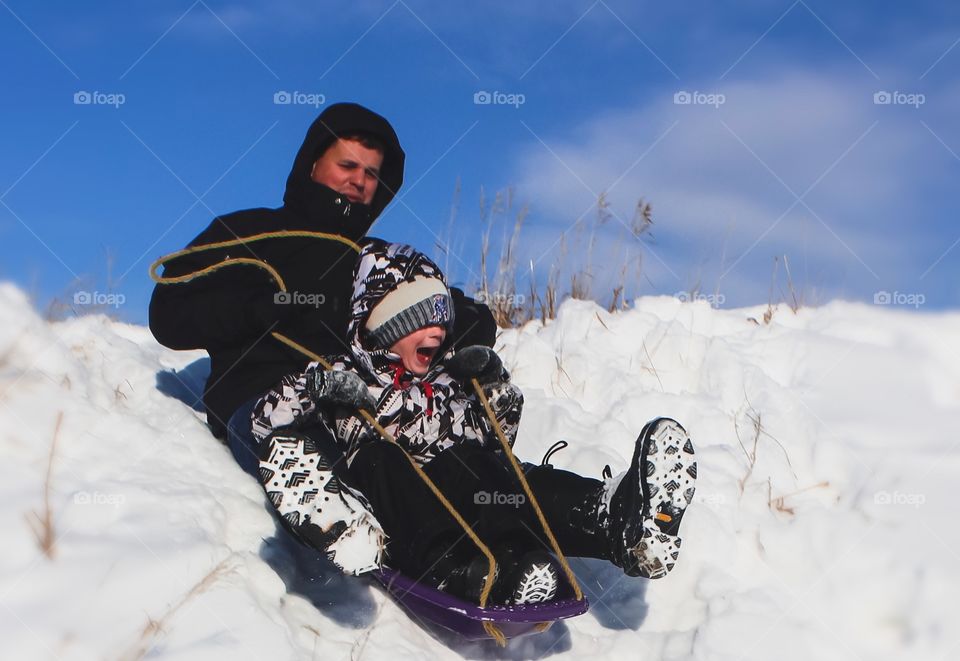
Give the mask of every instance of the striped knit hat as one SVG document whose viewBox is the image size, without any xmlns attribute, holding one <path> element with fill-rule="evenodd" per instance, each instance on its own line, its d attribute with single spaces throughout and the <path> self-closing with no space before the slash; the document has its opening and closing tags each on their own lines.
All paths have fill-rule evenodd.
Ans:
<svg viewBox="0 0 960 661">
<path fill-rule="evenodd" d="M 448 290 L 443 281 L 438 278 L 421 275 L 409 281 L 402 281 L 379 301 L 371 311 L 365 325 L 368 341 L 373 348 L 388 348 L 407 335 L 420 329 L 433 325 L 447 327 L 452 319 L 452 301 Z"/>
</svg>

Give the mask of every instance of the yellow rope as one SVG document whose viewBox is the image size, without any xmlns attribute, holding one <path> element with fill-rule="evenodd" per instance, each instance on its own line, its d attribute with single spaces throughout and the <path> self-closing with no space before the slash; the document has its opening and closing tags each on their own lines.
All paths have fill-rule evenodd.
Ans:
<svg viewBox="0 0 960 661">
<path fill-rule="evenodd" d="M 291 339 L 277 332 L 272 332 L 271 334 L 274 338 L 283 343 L 300 352 L 312 360 L 317 362 L 323 366 L 327 370 L 332 370 L 332 365 L 321 356 L 315 353 Z"/>
<path fill-rule="evenodd" d="M 159 267 L 169 261 L 186 255 L 215 249 L 241 245 L 251 242 L 273 238 L 299 237 L 318 238 L 340 242 L 359 253 L 361 249 L 357 243 L 337 234 L 295 230 L 278 230 L 220 242 L 195 246 L 171 253 L 160 258 L 151 264 L 149 271 L 150 278 L 160 284 L 175 284 L 187 282 L 228 265 L 245 263 L 259 266 L 267 270 L 277 282 L 282 291 L 286 291 L 284 283 L 278 272 L 268 264 L 262 260 L 250 258 L 231 258 L 189 274 L 177 277 L 164 277 L 157 274 Z"/>
<path fill-rule="evenodd" d="M 471 379 L 474 389 L 477 394 L 494 429 L 503 449 L 520 481 L 525 493 L 531 504 L 545 533 L 573 588 L 577 600 L 581 600 L 583 596 L 580 586 L 551 529 L 534 495 L 501 427 L 478 380 L 475 378 Z"/>
<path fill-rule="evenodd" d="M 506 647 L 507 641 L 505 634 L 493 622 L 484 620 L 483 624 L 484 630 L 495 640 L 498 646 L 502 647 Z"/>
</svg>

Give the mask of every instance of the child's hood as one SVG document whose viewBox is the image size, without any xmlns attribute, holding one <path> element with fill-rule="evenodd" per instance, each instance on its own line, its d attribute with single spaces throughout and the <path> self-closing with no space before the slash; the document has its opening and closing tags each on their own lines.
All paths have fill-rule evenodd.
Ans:
<svg viewBox="0 0 960 661">
<path fill-rule="evenodd" d="M 351 301 L 351 316 L 348 326 L 347 337 L 351 353 L 360 368 L 367 372 L 383 385 L 391 384 L 393 376 L 388 365 L 396 359 L 395 355 L 384 349 L 368 350 L 363 345 L 366 323 L 374 307 L 388 294 L 404 282 L 410 282 L 419 277 L 435 278 L 446 284 L 443 274 L 435 263 L 409 245 L 388 242 L 373 238 L 366 238 L 363 243 L 354 271 L 353 290 Z M 452 330 L 453 312 L 451 305 L 448 331 Z"/>
</svg>

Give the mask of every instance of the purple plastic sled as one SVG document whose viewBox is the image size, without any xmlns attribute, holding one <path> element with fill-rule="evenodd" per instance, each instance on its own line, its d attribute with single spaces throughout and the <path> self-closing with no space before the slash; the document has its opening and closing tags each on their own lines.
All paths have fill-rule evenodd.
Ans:
<svg viewBox="0 0 960 661">
<path fill-rule="evenodd" d="M 483 626 L 484 621 L 493 621 L 508 639 L 544 631 L 557 620 L 584 614 L 590 606 L 585 596 L 578 600 L 568 582 L 564 580 L 555 599 L 548 602 L 515 606 L 489 605 L 484 608 L 430 587 L 422 585 L 392 569 L 386 567 L 370 574 L 383 585 L 396 601 L 406 608 L 418 618 L 449 630 L 468 640 L 490 639 Z"/>
</svg>

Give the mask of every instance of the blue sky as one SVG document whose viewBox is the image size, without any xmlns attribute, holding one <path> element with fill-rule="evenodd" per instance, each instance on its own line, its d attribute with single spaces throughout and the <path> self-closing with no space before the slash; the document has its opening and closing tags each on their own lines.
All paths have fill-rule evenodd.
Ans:
<svg viewBox="0 0 960 661">
<path fill-rule="evenodd" d="M 39 307 L 80 290 L 121 293 L 120 317 L 143 324 L 152 285 L 146 268 L 157 256 L 181 248 L 220 212 L 280 204 L 284 181 L 305 130 L 322 106 L 273 103 L 276 92 L 301 92 L 300 100 L 360 101 L 391 119 L 408 154 L 406 184 L 372 233 L 412 243 L 434 255 L 444 245 L 452 280 L 469 288 L 476 283 L 482 232 L 479 196 L 512 187 L 514 206 L 530 209 L 517 247 L 523 270 L 543 283 L 554 264 L 589 266 L 602 299 L 628 263 L 627 294 L 674 294 L 697 287 L 729 306 L 768 302 L 773 274 L 785 289 L 784 254 L 794 286 L 810 303 L 842 298 L 872 302 L 878 291 L 921 296 L 926 310 L 960 306 L 960 224 L 957 217 L 960 164 L 960 7 L 949 3 L 827 2 L 822 0 L 664 3 L 614 1 L 492 2 L 463 7 L 431 0 L 366 0 L 350 4 L 285 0 L 231 4 L 212 0 L 81 4 L 0 0 L 0 41 L 3 45 L 0 172 L 0 279 L 14 281 L 34 296 Z M 653 234 L 639 242 L 627 230 L 639 197 L 653 205 Z M 609 218 L 590 238 L 599 193 L 607 194 Z M 496 219 L 494 239 L 511 230 L 513 215 Z M 477 92 L 499 93 L 498 103 L 475 104 Z M 462 187 L 456 219 L 449 223 L 457 179 Z M 74 103 L 84 91 L 95 103 Z"/>
</svg>

